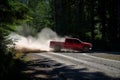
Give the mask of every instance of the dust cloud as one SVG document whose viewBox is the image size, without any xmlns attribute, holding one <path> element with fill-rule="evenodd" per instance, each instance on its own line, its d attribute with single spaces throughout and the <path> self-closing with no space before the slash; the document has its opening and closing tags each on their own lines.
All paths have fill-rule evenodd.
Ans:
<svg viewBox="0 0 120 80">
<path fill-rule="evenodd" d="M 40 31 L 42 32 L 39 32 L 36 36 L 36 37 L 31 36 L 25 37 L 16 33 L 11 33 L 9 36 L 10 40 L 11 38 L 12 40 L 13 41 L 15 45 L 15 49 L 21 49 L 25 48 L 33 50 L 42 50 L 49 51 L 50 50 L 49 45 L 50 41 L 54 40 L 57 41 L 64 41 L 65 38 L 63 37 L 57 36 L 59 35 L 55 34 L 57 33 L 48 28 L 45 28 Z"/>
</svg>

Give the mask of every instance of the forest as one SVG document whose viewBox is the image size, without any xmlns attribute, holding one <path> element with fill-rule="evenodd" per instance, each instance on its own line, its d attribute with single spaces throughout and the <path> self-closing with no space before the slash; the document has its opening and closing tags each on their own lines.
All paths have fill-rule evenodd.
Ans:
<svg viewBox="0 0 120 80">
<path fill-rule="evenodd" d="M 15 59 L 13 59 L 15 52 L 7 49 L 7 44 L 13 44 L 11 40 L 5 38 L 11 33 L 9 32 L 17 32 L 15 26 L 26 24 L 29 27 L 35 30 L 34 32 L 31 32 L 25 36 L 32 35 L 34 36 L 39 32 L 45 27 L 51 28 L 53 30 L 59 35 L 62 36 L 69 36 L 81 39 L 82 40 L 90 42 L 93 44 L 93 51 L 95 50 L 116 51 L 120 51 L 120 4 L 120 0 L 0 0 L 0 79 L 8 75 L 8 77 L 11 71 L 15 72 L 14 71 L 14 70 L 16 63 Z"/>
<path fill-rule="evenodd" d="M 93 45 L 93 49 L 96 50 L 120 50 L 120 44 L 119 46 L 120 36 L 120 23 L 119 21 L 120 17 L 119 12 L 120 14 L 119 7 L 120 9 L 120 4 L 119 0 L 38 0 L 40 1 L 36 0 L 32 1 L 33 0 L 21 0 L 25 3 L 26 3 L 29 8 L 33 11 L 32 18 L 31 22 L 28 22 L 30 26 L 35 28 L 39 32 L 42 28 L 47 27 L 51 28 L 52 29 L 60 35 L 63 36 L 67 35 L 68 36 L 79 38 L 82 40 L 88 41 L 92 43 Z"/>
</svg>

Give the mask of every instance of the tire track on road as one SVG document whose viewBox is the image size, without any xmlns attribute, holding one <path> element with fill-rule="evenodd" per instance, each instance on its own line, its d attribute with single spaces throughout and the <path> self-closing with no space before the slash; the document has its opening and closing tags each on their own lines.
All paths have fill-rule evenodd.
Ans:
<svg viewBox="0 0 120 80">
<path fill-rule="evenodd" d="M 68 55 L 61 53 L 63 54 L 58 53 L 48 52 L 49 53 L 44 54 L 46 53 L 42 54 L 37 54 L 39 55 L 53 59 L 60 62 L 64 62 L 65 64 L 69 62 L 69 63 L 73 64 L 72 63 L 76 65 L 83 64 L 81 65 L 86 65 L 90 67 L 98 69 L 103 72 L 108 73 L 113 76 L 114 74 L 114 76 L 118 76 L 119 78 L 120 74 L 120 69 L 115 68 L 107 65 L 105 65 L 98 63 L 92 62 L 88 60 L 82 59 L 85 58 L 87 59 L 88 57 L 83 55 L 82 57 L 84 58 L 79 58 L 80 54 L 79 57 L 77 54 L 77 58 L 74 56 L 67 53 Z M 73 54 L 75 55 L 74 52 Z"/>
</svg>

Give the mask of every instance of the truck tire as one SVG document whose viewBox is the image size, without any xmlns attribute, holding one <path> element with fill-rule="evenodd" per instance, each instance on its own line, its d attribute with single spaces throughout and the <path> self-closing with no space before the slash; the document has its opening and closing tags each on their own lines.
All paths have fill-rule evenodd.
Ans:
<svg viewBox="0 0 120 80">
<path fill-rule="evenodd" d="M 90 49 L 88 48 L 90 47 L 84 46 L 82 51 L 85 52 L 89 52 Z"/>
<path fill-rule="evenodd" d="M 56 52 L 60 52 L 61 50 L 61 46 L 60 45 L 56 45 L 54 48 L 55 53 Z"/>
</svg>

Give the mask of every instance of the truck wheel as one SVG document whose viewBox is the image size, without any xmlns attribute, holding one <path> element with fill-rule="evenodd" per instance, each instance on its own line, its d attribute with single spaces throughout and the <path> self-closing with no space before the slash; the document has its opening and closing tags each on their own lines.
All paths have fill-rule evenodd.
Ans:
<svg viewBox="0 0 120 80">
<path fill-rule="evenodd" d="M 84 48 L 83 46 L 83 52 L 89 52 L 90 48 L 89 50 L 89 47 L 85 46 Z"/>
<path fill-rule="evenodd" d="M 56 47 L 55 45 L 54 51 L 57 52 L 61 51 L 61 46 L 57 45 Z"/>
</svg>

